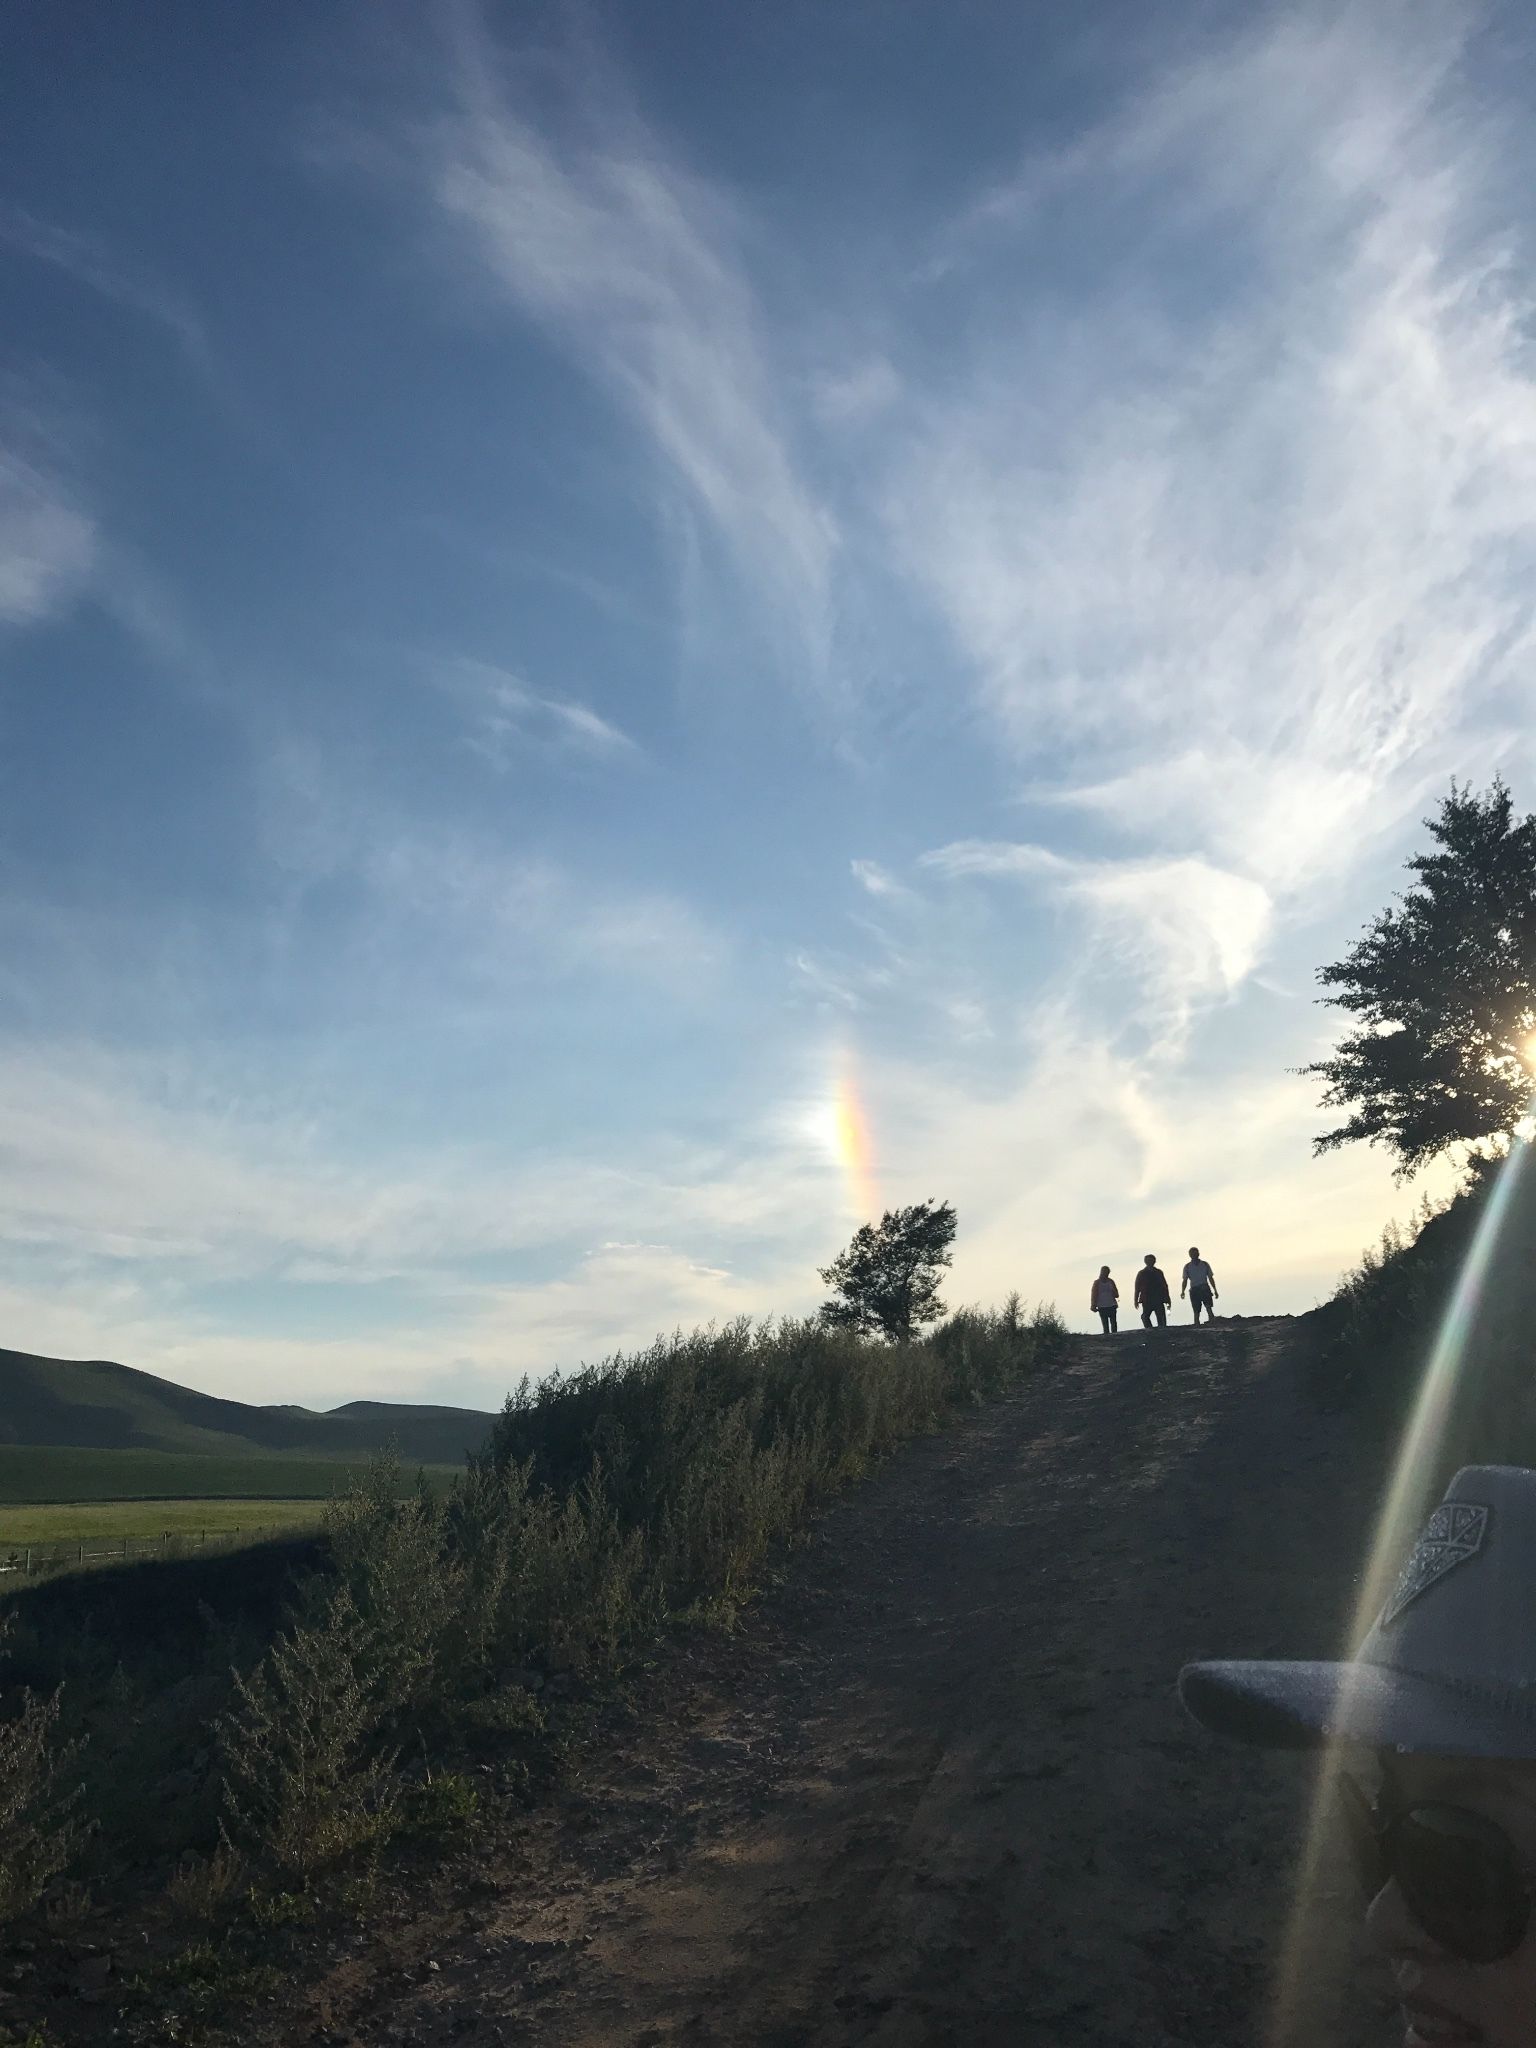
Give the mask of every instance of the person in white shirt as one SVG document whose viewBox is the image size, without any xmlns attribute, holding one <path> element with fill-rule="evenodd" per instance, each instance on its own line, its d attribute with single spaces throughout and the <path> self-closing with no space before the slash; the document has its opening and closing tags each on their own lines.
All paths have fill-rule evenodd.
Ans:
<svg viewBox="0 0 1536 2048">
<path fill-rule="evenodd" d="M 1213 1301 L 1217 1296 L 1212 1266 L 1201 1258 L 1197 1247 L 1190 1247 L 1188 1262 L 1182 1271 L 1181 1298 L 1187 1293 L 1193 1308 L 1195 1325 L 1200 1325 L 1202 1307 L 1208 1321 L 1214 1321 Z"/>
</svg>

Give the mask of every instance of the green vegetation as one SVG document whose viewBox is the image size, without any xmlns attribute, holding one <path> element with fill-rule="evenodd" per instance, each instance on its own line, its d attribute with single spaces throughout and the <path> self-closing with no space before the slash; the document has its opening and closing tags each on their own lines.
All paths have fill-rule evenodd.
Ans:
<svg viewBox="0 0 1536 2048">
<path fill-rule="evenodd" d="M 1387 1145 L 1406 1174 L 1456 1144 L 1501 1146 L 1530 1112 L 1536 1080 L 1536 815 L 1516 819 L 1509 790 L 1497 781 L 1485 797 L 1453 786 L 1437 817 L 1425 822 L 1436 848 L 1407 862 L 1418 882 L 1380 915 L 1342 961 L 1318 971 L 1329 1001 L 1358 1020 L 1332 1056 L 1303 1070 L 1325 1080 L 1323 1103 L 1350 1112 L 1345 1122 L 1316 1140 L 1318 1152 L 1361 1140 Z"/>
<path fill-rule="evenodd" d="M 59 1695 L 41 1699 L 24 1690 L 9 1717 L 0 1722 L 0 1921 L 9 1920 L 34 1903 L 47 1885 L 67 1866 L 78 1845 L 77 1792 L 61 1783 L 74 1756 L 71 1748 L 56 1741 Z"/>
<path fill-rule="evenodd" d="M 206 1951 L 232 1972 L 268 1928 L 251 1903 L 362 1891 L 391 1839 L 461 1838 L 489 1800 L 527 1802 L 558 1781 L 589 1736 L 591 1702 L 651 1657 L 669 1629 L 729 1625 L 790 1541 L 835 1493 L 904 1440 L 1051 1362 L 1066 1336 L 1053 1310 L 1022 1316 L 1016 1298 L 1000 1313 L 959 1312 L 925 1342 L 886 1345 L 814 1322 L 731 1323 L 523 1388 L 508 1402 L 486 1450 L 445 1495 L 423 1485 L 403 1500 L 398 1466 L 375 1460 L 323 1514 L 321 1533 L 220 1558 L 192 1558 L 59 1578 L 12 1592 L 13 1681 L 59 1701 L 57 1725 L 37 1723 L 46 1767 L 77 1742 L 86 1839 L 58 1827 L 76 1880 L 122 1888 L 148 1882 L 160 1906 L 224 1932 Z"/>
<path fill-rule="evenodd" d="M 22 1504 L 145 1501 L 221 1501 L 322 1500 L 342 1491 L 356 1478 L 360 1459 L 342 1460 L 178 1453 L 136 1449 L 112 1450 L 0 1444 L 0 1528 L 8 1537 L 14 1520 L 4 1509 Z M 431 1465 L 433 1483 L 446 1487 L 461 1466 Z M 121 1527 L 137 1527 L 131 1517 Z"/>
<path fill-rule="evenodd" d="M 1317 1340 L 1313 1372 L 1315 1389 L 1328 1406 L 1354 1408 L 1384 1433 L 1397 1433 L 1408 1419 L 1439 1335 L 1456 1309 L 1451 1333 L 1460 1344 L 1458 1371 L 1426 1490 L 1436 1498 L 1461 1463 L 1536 1463 L 1536 1383 L 1531 1372 L 1531 1330 L 1536 1324 L 1536 1155 L 1529 1141 L 1517 1140 L 1505 1161 L 1474 1161 L 1464 1189 L 1438 1211 L 1426 1206 L 1409 1236 L 1389 1230 L 1313 1317 Z M 1506 1175 L 1501 1219 L 1486 1270 L 1470 1283 L 1460 1304 L 1454 1298 L 1473 1248 Z"/>
<path fill-rule="evenodd" d="M 1509 789 L 1497 780 L 1485 796 L 1455 786 L 1427 827 L 1435 846 L 1407 863 L 1417 882 L 1375 920 L 1344 960 L 1319 971 L 1330 1001 L 1359 1021 L 1332 1057 L 1303 1070 L 1326 1081 L 1325 1104 L 1349 1110 L 1347 1121 L 1315 1141 L 1318 1152 L 1359 1140 L 1386 1145 L 1404 1175 L 1455 1145 L 1467 1148 L 1468 1164 L 1462 1189 L 1438 1210 L 1424 1204 L 1411 1234 L 1389 1230 L 1313 1317 L 1315 1389 L 1325 1405 L 1354 1408 L 1384 1432 L 1399 1433 L 1412 1414 L 1442 1333 L 1449 1347 L 1432 1471 L 1421 1475 L 1428 1499 L 1463 1462 L 1536 1462 L 1536 1391 L 1529 1365 L 1529 1332 L 1536 1314 L 1536 1174 L 1528 1131 L 1536 1096 L 1536 816 L 1516 817 Z"/>
<path fill-rule="evenodd" d="M 13 1351 L 0 1351 L 0 1444 L 141 1452 L 199 1453 L 214 1458 L 243 1460 L 264 1457 L 360 1462 L 393 1443 L 405 1463 L 461 1465 L 466 1455 L 482 1446 L 494 1417 L 483 1413 L 437 1406 L 355 1402 L 326 1414 L 290 1406 L 253 1406 L 204 1394 L 115 1363 L 50 1359 Z M 240 1489 L 269 1495 L 287 1489 L 267 1480 Z M 88 1490 L 73 1489 L 63 1497 L 88 1497 Z M 212 1485 L 197 1491 L 220 1492 Z"/>
</svg>

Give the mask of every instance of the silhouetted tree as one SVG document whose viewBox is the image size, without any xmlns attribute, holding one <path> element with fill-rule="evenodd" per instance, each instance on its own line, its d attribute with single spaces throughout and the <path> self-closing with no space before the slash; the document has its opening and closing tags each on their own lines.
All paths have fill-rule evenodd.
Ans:
<svg viewBox="0 0 1536 2048">
<path fill-rule="evenodd" d="M 1436 847 L 1406 863 L 1418 881 L 1373 922 L 1342 961 L 1319 970 L 1318 979 L 1332 992 L 1320 1000 L 1349 1012 L 1359 1023 L 1330 1057 L 1300 1070 L 1327 1082 L 1322 1104 L 1351 1111 L 1345 1122 L 1314 1140 L 1319 1154 L 1360 1139 L 1384 1144 L 1397 1155 L 1402 1176 L 1459 1141 L 1474 1144 L 1507 1136 L 1532 1109 L 1536 1050 L 1536 816 L 1515 818 L 1509 789 L 1497 779 L 1485 796 L 1453 785 L 1437 817 L 1425 821 Z"/>
<path fill-rule="evenodd" d="M 820 1312 L 823 1323 L 881 1335 L 893 1343 L 910 1341 L 923 1324 L 936 1320 L 944 1311 L 937 1292 L 942 1269 L 951 1265 L 957 1215 L 951 1205 L 926 1202 L 884 1213 L 880 1225 L 862 1224 L 847 1248 L 819 1275 L 835 1292 Z"/>
</svg>

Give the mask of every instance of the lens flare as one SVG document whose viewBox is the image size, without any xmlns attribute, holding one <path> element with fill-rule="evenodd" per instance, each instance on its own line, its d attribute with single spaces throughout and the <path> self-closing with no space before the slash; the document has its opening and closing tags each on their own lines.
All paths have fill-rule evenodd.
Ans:
<svg viewBox="0 0 1536 2048">
<path fill-rule="evenodd" d="M 1529 1170 L 1530 1143 L 1516 1142 L 1499 1168 L 1497 1181 L 1469 1247 L 1451 1299 L 1444 1313 L 1378 1516 L 1345 1655 L 1351 1655 L 1381 1609 L 1426 1506 L 1425 1485 L 1438 1475 L 1439 1452 L 1478 1318 L 1491 1268 L 1520 1177 Z M 1316 1894 L 1327 1810 L 1339 1760 L 1330 1748 L 1319 1767 L 1269 2040 L 1273 2048 L 1291 2048 L 1295 2002 L 1307 1971 L 1304 1922 L 1307 1900 Z"/>
<path fill-rule="evenodd" d="M 832 1124 L 834 1145 L 845 1176 L 850 1205 L 860 1220 L 878 1220 L 880 1209 L 869 1123 L 852 1069 L 845 1066 L 838 1080 L 832 1104 Z"/>
</svg>

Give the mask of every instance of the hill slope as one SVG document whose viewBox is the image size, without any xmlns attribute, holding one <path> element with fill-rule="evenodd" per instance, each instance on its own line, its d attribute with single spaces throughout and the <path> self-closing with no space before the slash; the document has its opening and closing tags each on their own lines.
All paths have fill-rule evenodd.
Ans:
<svg viewBox="0 0 1536 2048">
<path fill-rule="evenodd" d="M 483 1442 L 493 1419 L 489 1413 L 441 1406 L 354 1402 L 327 1414 L 292 1406 L 258 1406 L 207 1395 L 114 1362 L 58 1360 L 0 1348 L 0 1445 L 190 1452 L 246 1457 L 267 1455 L 338 1460 L 363 1459 L 393 1438 L 405 1463 L 456 1464 Z"/>
</svg>

